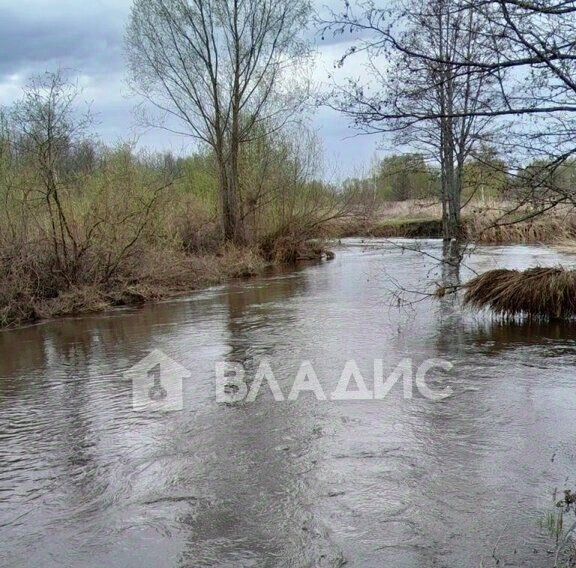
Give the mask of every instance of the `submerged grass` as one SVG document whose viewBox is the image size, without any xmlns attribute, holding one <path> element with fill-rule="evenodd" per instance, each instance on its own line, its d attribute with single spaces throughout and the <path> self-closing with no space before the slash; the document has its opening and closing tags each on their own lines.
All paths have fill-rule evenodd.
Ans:
<svg viewBox="0 0 576 568">
<path fill-rule="evenodd" d="M 553 538 L 554 542 L 554 568 L 559 567 L 572 568 L 576 566 L 576 543 L 573 536 L 576 529 L 576 522 L 574 518 L 576 499 L 576 495 L 570 490 L 564 490 L 562 499 L 557 500 L 557 493 L 555 489 L 554 494 L 554 509 L 546 513 L 545 517 L 539 521 L 541 529 L 547 532 L 549 536 Z"/>
<path fill-rule="evenodd" d="M 576 271 L 566 269 L 562 267 L 538 267 L 522 271 L 505 269 L 490 270 L 467 283 L 464 303 L 478 309 L 489 308 L 497 314 L 506 318 L 524 317 L 546 319 L 568 319 L 576 317 Z"/>
</svg>

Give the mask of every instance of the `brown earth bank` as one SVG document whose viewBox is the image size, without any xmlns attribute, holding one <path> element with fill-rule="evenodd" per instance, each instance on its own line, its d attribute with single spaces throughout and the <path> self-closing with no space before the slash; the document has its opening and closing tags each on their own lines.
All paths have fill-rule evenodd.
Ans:
<svg viewBox="0 0 576 568">
<path fill-rule="evenodd" d="M 25 269 L 12 271 L 4 274 L 0 284 L 0 328 L 11 328 L 48 319 L 99 312 L 121 306 L 138 306 L 146 303 L 184 295 L 189 292 L 239 278 L 247 278 L 263 274 L 269 267 L 295 264 L 299 262 L 334 258 L 334 254 L 325 248 L 320 241 L 301 241 L 285 238 L 279 242 L 263 245 L 240 247 L 229 245 L 223 245 L 213 252 L 192 254 L 168 249 L 157 249 L 141 250 L 131 263 L 130 269 L 124 268 L 123 274 L 106 281 L 74 284 L 59 279 L 50 271 L 37 275 L 36 282 L 30 283 L 31 263 Z"/>
<path fill-rule="evenodd" d="M 442 238 L 442 221 L 438 219 L 395 219 L 378 221 L 374 220 L 350 219 L 333 227 L 331 231 L 331 235 L 336 238 L 358 237 L 391 238 Z"/>
</svg>

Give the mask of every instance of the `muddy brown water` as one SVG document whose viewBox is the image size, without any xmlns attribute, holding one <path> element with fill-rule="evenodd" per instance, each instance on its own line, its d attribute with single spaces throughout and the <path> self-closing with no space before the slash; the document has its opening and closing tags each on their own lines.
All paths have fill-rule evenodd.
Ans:
<svg viewBox="0 0 576 568">
<path fill-rule="evenodd" d="M 102 315 L 62 320 L 0 333 L 0 565 L 13 567 L 340 566 L 394 567 L 553 566 L 552 544 L 538 523 L 551 507 L 553 490 L 576 486 L 576 326 L 569 324 L 505 325 L 463 310 L 453 298 L 419 302 L 404 310 L 391 307 L 391 290 L 399 284 L 412 289 L 439 278 L 433 258 L 378 241 L 347 240 L 334 261 L 195 293 L 186 299 Z M 285 395 L 303 359 L 311 361 L 324 391 L 333 392 L 346 361 L 355 359 L 369 386 L 375 358 L 390 371 L 407 356 L 417 365 L 430 357 L 450 360 L 455 368 L 444 377 L 455 393 L 440 403 L 416 395 L 408 401 L 397 384 L 383 400 L 318 401 L 306 392 L 296 401 L 275 402 L 266 388 L 253 403 L 226 404 L 215 402 L 215 361 L 243 361 L 249 373 L 266 356 Z M 192 372 L 184 384 L 184 411 L 164 414 L 132 411 L 131 383 L 122 373 L 157 348 Z M 575 262 L 544 247 L 480 247 L 467 262 L 477 270 Z M 442 249 L 439 241 L 421 241 L 423 249 L 435 256 Z"/>
</svg>

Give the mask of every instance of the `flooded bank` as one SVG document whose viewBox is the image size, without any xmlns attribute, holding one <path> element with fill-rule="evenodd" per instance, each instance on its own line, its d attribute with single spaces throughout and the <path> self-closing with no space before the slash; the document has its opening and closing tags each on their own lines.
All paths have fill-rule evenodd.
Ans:
<svg viewBox="0 0 576 568">
<path fill-rule="evenodd" d="M 65 319 L 0 334 L 0 566 L 111 566 L 375 566 L 413 567 L 448 566 L 551 566 L 550 543 L 538 523 L 551 504 L 552 490 L 575 487 L 576 326 L 566 323 L 505 325 L 462 309 L 454 296 L 394 308 L 390 290 L 399 286 L 411 290 L 440 278 L 433 256 L 441 254 L 441 241 L 423 241 L 424 255 L 377 241 L 347 240 L 334 261 L 200 292 L 186 299 L 90 317 Z M 303 361 L 311 361 L 325 392 L 334 391 L 346 362 L 354 359 L 369 384 L 375 359 L 389 372 L 408 357 L 417 365 L 429 359 L 444 359 L 455 366 L 445 377 L 454 395 L 438 403 L 417 395 L 407 400 L 399 384 L 382 400 L 318 400 L 305 392 L 295 401 L 276 402 L 265 387 L 255 401 L 226 405 L 215 400 L 215 362 L 240 362 L 250 374 L 266 356 L 285 395 Z M 191 373 L 183 384 L 183 411 L 167 413 L 132 411 L 132 384 L 124 373 L 153 350 L 160 350 Z M 574 262 L 545 247 L 479 247 L 466 264 L 478 271 L 499 267 L 519 268 Z"/>
</svg>

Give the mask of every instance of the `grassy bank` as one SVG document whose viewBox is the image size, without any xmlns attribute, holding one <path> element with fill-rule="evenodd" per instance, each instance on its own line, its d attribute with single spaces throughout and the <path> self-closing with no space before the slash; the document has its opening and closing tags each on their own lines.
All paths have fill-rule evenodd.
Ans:
<svg viewBox="0 0 576 568">
<path fill-rule="evenodd" d="M 571 206 L 558 206 L 553 210 L 540 215 L 535 215 L 535 210 L 527 207 L 517 207 L 513 202 L 493 201 L 472 201 L 463 209 L 463 221 L 465 237 L 471 242 L 479 244 L 550 244 L 560 246 L 567 250 L 575 248 L 573 244 L 576 240 L 576 211 Z M 339 220 L 331 226 L 331 236 L 338 238 L 351 237 L 370 237 L 391 238 L 395 237 L 416 238 L 438 238 L 442 236 L 441 207 L 439 203 L 428 200 L 410 200 L 401 202 L 389 202 L 370 215 L 354 215 L 344 220 Z"/>
<path fill-rule="evenodd" d="M 351 237 L 398 238 L 402 237 L 407 238 L 438 238 L 442 236 L 442 222 L 438 219 L 416 219 L 394 219 L 375 221 L 367 221 L 363 219 L 350 219 L 337 225 L 332 230 L 334 237 L 341 238 Z"/>
<path fill-rule="evenodd" d="M 98 312 L 120 306 L 136 306 L 184 294 L 194 290 L 228 281 L 237 278 L 245 278 L 261 274 L 270 266 L 308 260 L 333 257 L 318 241 L 313 244 L 297 241 L 289 245 L 285 243 L 274 247 L 273 252 L 266 251 L 259 245 L 240 247 L 224 244 L 219 245 L 211 251 L 196 251 L 191 253 L 180 248 L 149 246 L 140 246 L 124 259 L 112 277 L 91 278 L 83 271 L 73 282 L 60 272 L 50 269 L 54 262 L 49 253 L 43 256 L 39 250 L 29 251 L 18 259 L 3 257 L 2 276 L 0 280 L 0 328 L 7 328 L 52 318 Z"/>
<path fill-rule="evenodd" d="M 537 214 L 537 209 L 525 207 L 515 207 L 514 204 L 497 202 L 473 206 L 466 212 L 464 217 L 467 236 L 470 241 L 482 244 L 556 244 L 576 241 L 576 210 L 570 206 L 558 206 L 552 210 L 542 214 Z"/>
<path fill-rule="evenodd" d="M 11 278 L 2 280 L 0 296 L 0 327 L 11 327 L 44 319 L 102 311 L 117 306 L 135 306 L 173 296 L 230 279 L 255 275 L 262 271 L 266 264 L 263 258 L 252 249 L 239 249 L 226 246 L 219 254 L 191 255 L 174 251 L 148 249 L 140 253 L 130 272 L 126 271 L 119 277 L 105 281 L 55 285 L 53 278 L 46 278 L 45 282 L 30 282 L 29 273 L 21 270 Z"/>
</svg>

